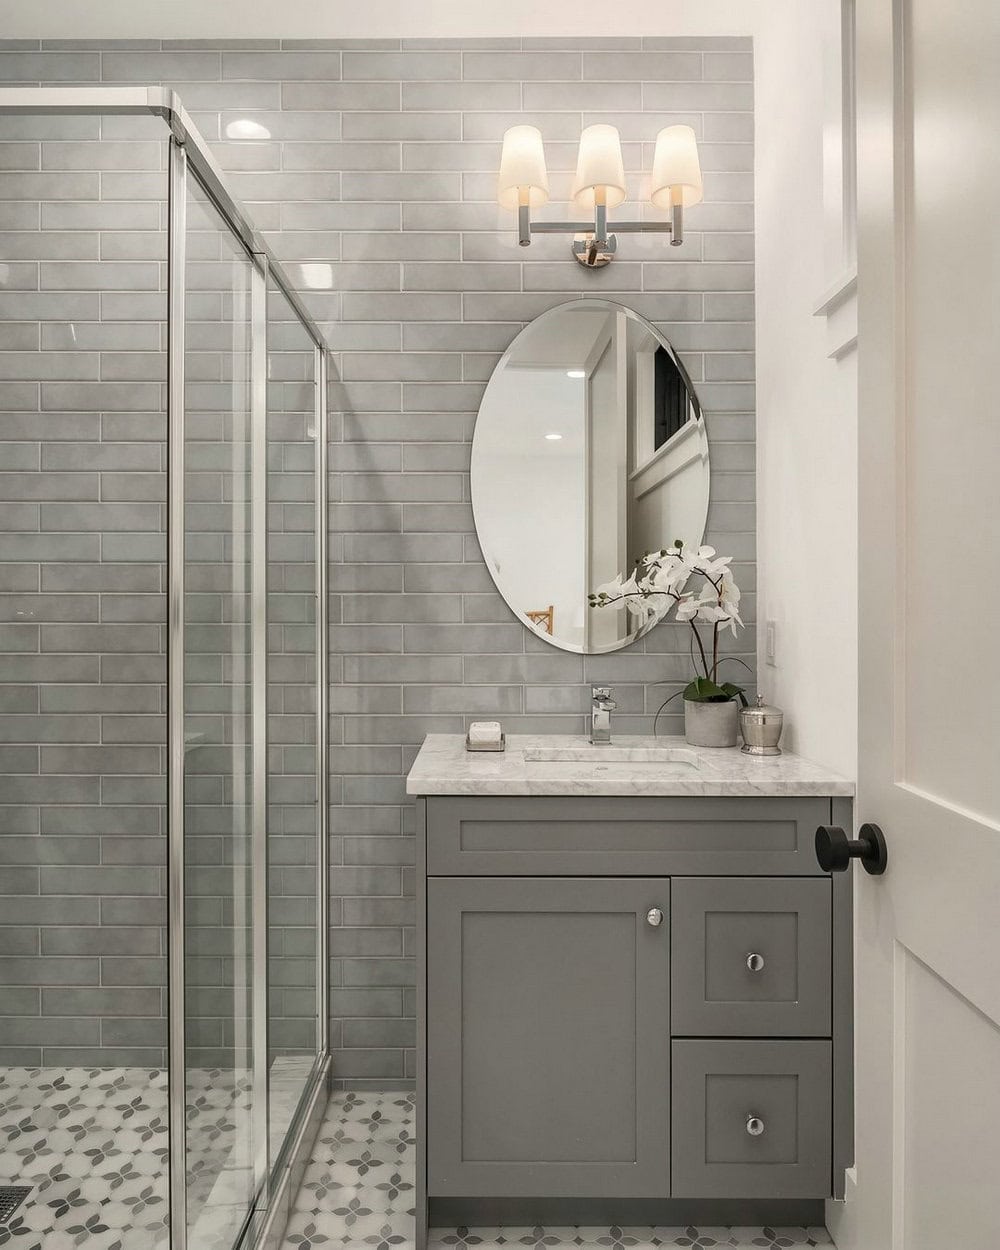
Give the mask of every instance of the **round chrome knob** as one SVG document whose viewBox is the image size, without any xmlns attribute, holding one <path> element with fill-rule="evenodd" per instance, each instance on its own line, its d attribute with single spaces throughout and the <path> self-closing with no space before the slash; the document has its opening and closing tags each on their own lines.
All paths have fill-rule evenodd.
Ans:
<svg viewBox="0 0 1000 1250">
<path fill-rule="evenodd" d="M 754 1137 L 762 1135 L 765 1127 L 762 1119 L 751 1114 L 747 1117 L 746 1124 L 746 1130 L 749 1135 Z"/>
<path fill-rule="evenodd" d="M 747 954 L 746 959 L 746 965 L 749 971 L 756 973 L 763 970 L 765 963 L 764 957 L 758 953 L 752 952 Z"/>
<path fill-rule="evenodd" d="M 646 915 L 647 922 L 650 926 L 657 927 L 663 922 L 663 913 L 661 909 L 654 907 L 649 909 Z"/>
</svg>

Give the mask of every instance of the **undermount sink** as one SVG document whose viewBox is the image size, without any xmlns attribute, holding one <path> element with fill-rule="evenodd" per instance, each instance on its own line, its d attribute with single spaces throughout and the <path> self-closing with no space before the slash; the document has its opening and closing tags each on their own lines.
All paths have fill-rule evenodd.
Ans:
<svg viewBox="0 0 1000 1250">
<path fill-rule="evenodd" d="M 594 764 L 598 765 L 617 764 L 632 766 L 653 765 L 659 768 L 669 766 L 672 771 L 683 770 L 699 771 L 705 764 L 694 751 L 675 747 L 641 747 L 610 744 L 606 745 L 583 745 L 567 747 L 529 747 L 524 750 L 525 763 L 537 763 Z"/>
</svg>

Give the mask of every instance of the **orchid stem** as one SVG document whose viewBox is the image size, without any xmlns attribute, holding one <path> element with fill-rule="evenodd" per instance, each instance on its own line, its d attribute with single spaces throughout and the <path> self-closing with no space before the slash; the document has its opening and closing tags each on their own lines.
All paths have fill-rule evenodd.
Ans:
<svg viewBox="0 0 1000 1250">
<path fill-rule="evenodd" d="M 706 653 L 701 639 L 693 618 L 689 622 L 695 637 L 701 657 L 706 679 L 713 680 L 708 668 L 708 663 Z"/>
<path fill-rule="evenodd" d="M 711 680 L 717 683 L 717 672 L 719 661 L 718 651 L 719 645 L 719 622 L 715 621 L 713 629 L 713 663 Z"/>
</svg>

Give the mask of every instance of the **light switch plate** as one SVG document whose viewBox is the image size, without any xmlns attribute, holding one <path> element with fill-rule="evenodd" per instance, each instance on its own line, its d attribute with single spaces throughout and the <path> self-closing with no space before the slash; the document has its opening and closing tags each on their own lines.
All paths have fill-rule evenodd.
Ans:
<svg viewBox="0 0 1000 1250">
<path fill-rule="evenodd" d="M 768 665 L 776 666 L 776 622 L 773 620 L 767 620 L 765 628 L 765 660 Z"/>
</svg>

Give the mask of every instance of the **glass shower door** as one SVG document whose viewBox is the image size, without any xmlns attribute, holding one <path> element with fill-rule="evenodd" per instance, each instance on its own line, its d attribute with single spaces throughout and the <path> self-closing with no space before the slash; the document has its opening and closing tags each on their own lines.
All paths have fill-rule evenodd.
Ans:
<svg viewBox="0 0 1000 1250">
<path fill-rule="evenodd" d="M 324 346 L 275 267 L 275 279 L 256 236 L 208 173 L 195 174 L 181 143 L 170 148 L 169 460 L 169 718 L 171 1095 L 171 1223 L 174 1250 L 229 1249 L 271 1237 L 286 1203 L 304 1133 L 315 1129 L 329 1072 L 325 1002 L 325 621 Z"/>
<path fill-rule="evenodd" d="M 184 807 L 186 1218 L 188 1247 L 235 1244 L 255 1204 L 262 1179 L 261 1102 L 255 1084 L 260 1045 L 260 992 L 256 976 L 265 921 L 259 899 L 260 835 L 255 819 L 262 733 L 254 697 L 255 649 L 263 645 L 263 627 L 255 618 L 255 527 L 263 523 L 254 503 L 254 332 L 263 332 L 259 271 L 191 172 L 187 170 L 184 287 Z"/>
</svg>

